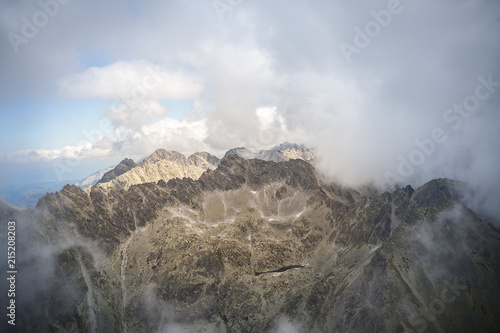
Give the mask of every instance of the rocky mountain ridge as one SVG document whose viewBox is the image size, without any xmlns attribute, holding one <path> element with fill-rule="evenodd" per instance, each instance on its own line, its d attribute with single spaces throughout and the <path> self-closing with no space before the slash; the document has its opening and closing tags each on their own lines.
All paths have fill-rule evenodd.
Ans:
<svg viewBox="0 0 500 333">
<path fill-rule="evenodd" d="M 313 162 L 315 158 L 315 153 L 314 149 L 307 148 L 302 145 L 294 144 L 286 142 L 272 148 L 268 150 L 261 150 L 257 152 L 253 152 L 253 151 L 244 147 L 234 148 L 226 152 L 225 156 L 235 154 L 246 159 L 259 159 L 268 161 L 279 162 L 283 162 L 287 161 L 291 159 L 301 159 L 309 162 Z"/>
<path fill-rule="evenodd" d="M 126 190 L 132 185 L 150 182 L 156 182 L 162 179 L 166 181 L 176 178 L 181 178 L 186 177 L 195 180 L 199 178 L 203 172 L 209 169 L 214 170 L 220 162 L 219 158 L 207 152 L 198 152 L 193 154 L 186 158 L 183 154 L 174 151 L 170 151 L 163 149 L 159 149 L 136 165 L 133 160 L 126 158 L 111 170 L 105 173 L 100 180 L 96 184 L 105 189 L 112 188 Z M 237 148 L 229 150 L 225 155 L 235 154 L 247 159 L 250 158 L 255 158 L 269 161 L 282 162 L 292 159 L 301 159 L 312 162 L 314 159 L 314 150 L 299 145 L 286 142 L 276 146 L 269 150 L 262 150 L 256 153 L 246 148 Z M 90 187 L 85 191 L 90 192 Z"/>
<path fill-rule="evenodd" d="M 130 186 L 150 182 L 156 182 L 160 180 L 168 180 L 176 178 L 182 178 L 187 177 L 193 179 L 198 179 L 204 171 L 216 168 L 219 162 L 218 158 L 206 152 L 201 152 L 193 154 L 187 158 L 178 152 L 168 151 L 164 149 L 159 149 L 136 165 L 132 160 L 126 159 L 120 163 L 117 167 L 107 173 L 105 177 L 95 185 L 106 190 L 113 188 L 114 189 L 127 190 Z M 92 187 L 87 187 L 86 190 L 89 194 Z"/>
<path fill-rule="evenodd" d="M 23 309 L 32 310 L 20 322 L 28 331 L 87 331 L 156 332 L 182 329 L 192 332 L 275 332 L 280 321 L 288 320 L 302 332 L 356 331 L 395 332 L 494 331 L 499 328 L 500 233 L 489 224 L 481 220 L 463 203 L 462 190 L 464 184 L 445 179 L 434 180 L 415 190 L 409 186 L 384 193 L 351 189 L 323 183 L 311 164 L 299 159 L 277 163 L 227 154 L 215 170 L 206 170 L 198 179 L 178 178 L 132 185 L 127 189 L 92 187 L 89 192 L 70 185 L 41 199 L 36 209 L 20 213 L 17 220 L 34 225 L 30 237 L 43 247 L 52 268 L 32 283 L 30 297 L 22 301 Z M 153 164 L 175 154 L 160 152 L 148 162 Z M 47 311 L 35 311 L 42 299 Z M 36 263 L 45 267 L 47 259 L 40 258 Z M 33 265 L 25 264 L 24 269 L 27 275 Z M 196 163 L 206 163 L 205 155 Z M 33 321 L 38 329 L 28 329 Z M 179 163 L 190 164 L 179 156 Z"/>
<path fill-rule="evenodd" d="M 98 180 L 96 184 L 104 183 L 108 182 L 125 173 L 131 169 L 137 166 L 135 162 L 130 159 L 126 158 L 123 160 L 117 165 L 102 175 L 101 179 Z"/>
<path fill-rule="evenodd" d="M 84 188 L 91 185 L 95 185 L 97 183 L 102 179 L 104 175 L 113 170 L 116 166 L 112 166 L 101 170 L 100 170 L 83 179 L 78 181 L 79 182 L 74 183 L 74 185 Z"/>
</svg>

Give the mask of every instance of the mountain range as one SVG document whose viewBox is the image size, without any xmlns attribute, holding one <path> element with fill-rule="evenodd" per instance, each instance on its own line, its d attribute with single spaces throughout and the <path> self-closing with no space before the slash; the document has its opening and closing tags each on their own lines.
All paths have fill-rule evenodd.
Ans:
<svg viewBox="0 0 500 333">
<path fill-rule="evenodd" d="M 201 152 L 195 153 L 186 158 L 183 154 L 163 149 L 159 149 L 137 164 L 132 160 L 127 158 L 122 161 L 116 166 L 97 173 L 83 181 L 74 185 L 82 187 L 88 187 L 84 185 L 97 185 L 103 188 L 116 188 L 126 190 L 132 185 L 163 180 L 167 181 L 174 178 L 180 178 L 187 177 L 196 180 L 207 170 L 214 170 L 220 162 L 219 158 L 207 152 Z M 235 154 L 247 159 L 258 159 L 277 162 L 283 162 L 292 159 L 302 159 L 306 161 L 310 161 L 314 160 L 314 150 L 303 146 L 287 142 L 266 150 L 261 150 L 257 153 L 244 147 L 232 149 L 226 152 L 225 156 Z M 101 175 L 101 179 L 97 179 L 96 175 Z M 86 191 L 91 191 L 89 186 Z"/>
<path fill-rule="evenodd" d="M 16 220 L 18 231 L 18 326 L 25 332 L 408 332 L 494 332 L 500 330 L 500 235 L 497 221 L 484 220 L 468 204 L 470 193 L 467 184 L 447 179 L 434 179 L 414 190 L 411 186 L 380 192 L 371 187 L 347 188 L 324 180 L 314 167 L 314 151 L 287 143 L 272 150 L 254 153 L 244 148 L 232 149 L 221 159 L 207 153 L 197 153 L 187 157 L 161 148 L 138 164 L 128 159 L 105 173 L 99 182 L 83 189 L 75 185 L 66 185 L 60 191 L 44 195 L 34 209 L 19 211 L 7 205 L 0 206 L 0 221 Z"/>
</svg>

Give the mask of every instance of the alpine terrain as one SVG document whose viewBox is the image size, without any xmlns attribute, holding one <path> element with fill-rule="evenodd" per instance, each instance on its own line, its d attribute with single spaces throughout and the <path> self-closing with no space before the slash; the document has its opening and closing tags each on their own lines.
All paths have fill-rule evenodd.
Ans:
<svg viewBox="0 0 500 333">
<path fill-rule="evenodd" d="M 68 184 L 58 192 L 45 194 L 34 209 L 20 211 L 4 203 L 0 209 L 2 224 L 15 219 L 17 227 L 16 329 L 20 332 L 387 332 L 494 332 L 500 330 L 500 234 L 494 223 L 469 208 L 467 184 L 447 179 L 434 179 L 416 189 L 408 186 L 381 193 L 370 187 L 351 189 L 324 181 L 314 168 L 314 150 L 288 143 L 257 154 L 244 148 L 232 149 L 221 159 L 207 153 L 195 153 L 187 158 L 182 154 L 160 149 L 139 163 L 127 159 L 104 174 L 96 184 L 83 188 Z M 3 280 L 2 290 L 8 290 L 7 281 Z"/>
</svg>

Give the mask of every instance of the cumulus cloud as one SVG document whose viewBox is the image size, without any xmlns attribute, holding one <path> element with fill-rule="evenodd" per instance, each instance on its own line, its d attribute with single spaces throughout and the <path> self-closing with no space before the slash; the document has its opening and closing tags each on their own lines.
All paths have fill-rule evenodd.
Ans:
<svg viewBox="0 0 500 333">
<path fill-rule="evenodd" d="M 181 120 L 169 118 L 165 118 L 148 126 L 143 126 L 137 129 L 125 126 L 115 127 L 113 138 L 101 136 L 96 136 L 95 140 L 83 142 L 80 146 L 66 146 L 60 149 L 39 149 L 23 150 L 0 154 L 0 161 L 7 162 L 27 162 L 69 160 L 79 160 L 129 156 L 138 158 L 147 156 L 160 147 L 164 147 L 187 154 L 197 151 L 205 151 L 211 148 L 202 142 L 207 135 L 207 128 L 204 120 Z"/>
<path fill-rule="evenodd" d="M 209 103 L 212 107 L 206 115 L 209 132 L 206 143 L 217 149 L 226 149 L 229 145 L 258 147 L 263 145 L 254 138 L 259 129 L 259 120 L 256 114 L 256 110 L 263 107 L 272 107 L 280 103 L 279 94 L 285 83 L 273 68 L 270 56 L 262 49 L 251 43 L 243 42 L 238 45 L 208 45 L 203 48 L 203 56 L 198 63 L 206 76 L 206 82 L 209 89 Z"/>
<path fill-rule="evenodd" d="M 167 147 L 167 149 L 174 150 L 187 154 L 197 151 L 210 150 L 203 142 L 207 135 L 207 128 L 204 120 L 181 120 L 169 118 L 165 118 L 151 125 L 142 127 L 139 131 L 132 130 L 126 127 L 121 127 L 116 130 L 117 144 L 121 153 L 125 152 L 136 155 L 144 155 L 145 152 L 151 153 L 159 147 Z"/>
<path fill-rule="evenodd" d="M 168 110 L 164 107 L 156 100 L 130 99 L 131 100 L 122 101 L 104 110 L 105 115 L 116 125 L 118 126 L 139 127 L 150 122 L 156 117 L 162 117 Z"/>
<path fill-rule="evenodd" d="M 85 99 L 94 98 L 117 99 L 133 100 L 136 99 L 186 99 L 195 98 L 202 91 L 202 84 L 196 76 L 185 72 L 177 71 L 168 71 L 164 68 L 143 60 L 129 62 L 123 61 L 119 61 L 108 66 L 100 67 L 92 67 L 81 73 L 71 74 L 61 80 L 60 85 L 61 94 L 68 97 Z"/>
</svg>

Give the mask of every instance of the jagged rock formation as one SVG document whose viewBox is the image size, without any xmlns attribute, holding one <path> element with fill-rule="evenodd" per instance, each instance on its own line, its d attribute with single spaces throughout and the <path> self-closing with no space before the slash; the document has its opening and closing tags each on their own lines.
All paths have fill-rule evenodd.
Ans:
<svg viewBox="0 0 500 333">
<path fill-rule="evenodd" d="M 96 186 L 106 191 L 112 189 L 126 190 L 132 185 L 163 180 L 167 181 L 171 179 L 187 177 L 193 179 L 198 179 L 204 171 L 216 168 L 219 162 L 218 158 L 206 152 L 200 152 L 193 154 L 187 158 L 178 152 L 168 151 L 164 149 L 159 149 L 138 164 L 129 159 L 125 159 L 114 169 L 105 175 L 101 181 Z M 90 193 L 92 187 L 88 187 L 85 192 Z"/>
<path fill-rule="evenodd" d="M 291 159 L 301 159 L 307 161 L 313 161 L 315 157 L 315 154 L 313 149 L 306 148 L 302 145 L 293 144 L 288 142 L 284 143 L 276 146 L 269 150 L 262 150 L 256 153 L 246 148 L 242 147 L 232 149 L 226 152 L 225 156 L 233 154 L 237 155 L 246 159 L 259 159 L 268 161 L 279 162 L 283 162 L 287 161 Z"/>
<path fill-rule="evenodd" d="M 315 150 L 313 149 L 307 148 L 303 145 L 294 144 L 292 143 L 287 142 L 280 144 L 270 150 L 278 151 L 288 159 L 304 159 L 302 160 L 313 162 L 315 158 Z"/>
<path fill-rule="evenodd" d="M 196 181 L 187 177 L 133 185 L 126 189 L 92 187 L 89 193 L 75 186 L 65 186 L 60 192 L 42 197 L 36 209 L 22 213 L 18 220 L 33 222 L 36 227 L 29 238 L 50 248 L 54 260 L 50 270 L 39 278 L 22 306 L 32 310 L 19 320 L 26 332 L 58 331 L 90 331 L 153 332 L 178 327 L 194 332 L 274 332 L 278 318 L 286 318 L 300 325 L 300 332 L 454 332 L 492 332 L 500 328 L 500 232 L 480 219 L 462 203 L 460 187 L 465 185 L 446 179 L 433 180 L 415 191 L 409 186 L 380 194 L 372 190 L 355 190 L 322 183 L 311 164 L 297 159 L 281 163 L 253 159 L 249 161 L 231 153 L 224 158 L 216 169 L 206 171 Z M 161 151 L 145 160 L 150 166 L 167 159 L 189 166 L 194 163 L 172 152 Z M 47 311 L 34 311 L 42 300 Z M 28 260 L 23 268 L 27 277 L 31 267 Z M 205 155 L 195 163 L 211 163 Z"/>
<path fill-rule="evenodd" d="M 103 174 L 102 178 L 97 182 L 97 184 L 104 183 L 108 182 L 114 179 L 128 171 L 136 166 L 136 164 L 133 160 L 126 158 L 123 160 L 116 166 L 111 170 Z"/>
</svg>

